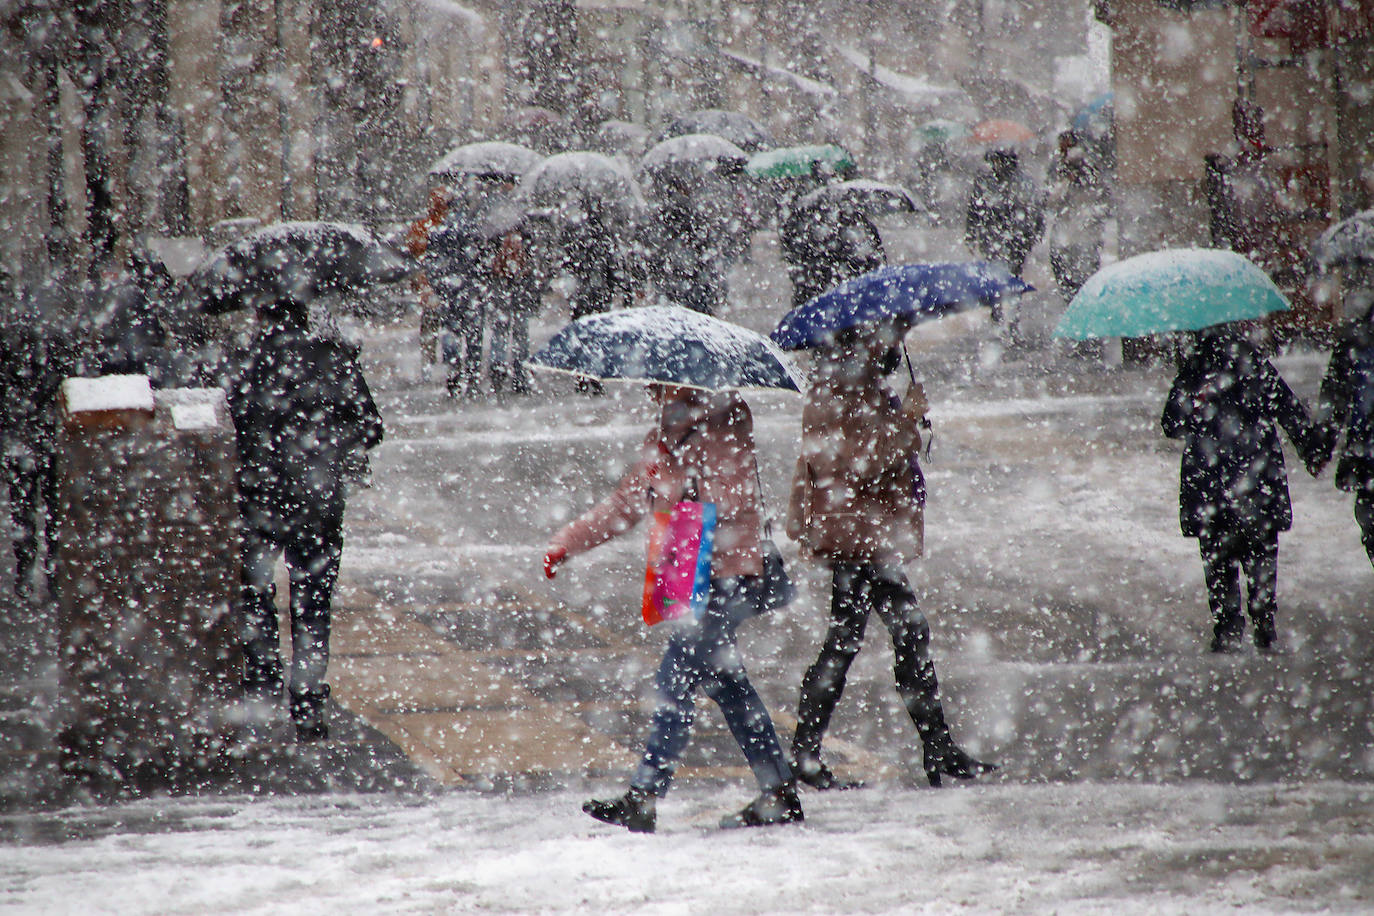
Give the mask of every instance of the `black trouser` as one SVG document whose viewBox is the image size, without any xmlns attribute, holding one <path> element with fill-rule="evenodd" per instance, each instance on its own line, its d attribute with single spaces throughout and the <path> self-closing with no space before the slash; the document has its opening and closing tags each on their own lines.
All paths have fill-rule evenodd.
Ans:
<svg viewBox="0 0 1374 916">
<path fill-rule="evenodd" d="M 1278 548 L 1277 534 L 1255 535 L 1245 532 L 1225 532 L 1198 536 L 1210 608 L 1214 622 L 1214 634 L 1219 640 L 1235 642 L 1239 640 L 1244 630 L 1244 602 L 1242 598 L 1240 577 L 1245 575 L 1249 612 L 1258 636 L 1272 637 L 1275 625 Z"/>
<path fill-rule="evenodd" d="M 279 652 L 278 617 L 273 576 L 277 557 L 283 553 L 289 571 L 292 660 L 289 688 L 292 694 L 302 696 L 323 691 L 329 655 L 330 605 L 338 576 L 342 546 L 342 514 L 331 514 L 289 526 L 282 533 L 270 534 L 250 527 L 244 532 L 241 607 L 245 652 L 245 686 L 251 690 L 280 693 L 283 677 Z"/>
<path fill-rule="evenodd" d="M 889 630 L 894 650 L 894 672 L 897 690 L 924 743 L 947 732 L 934 665 L 929 653 L 930 630 L 904 574 L 898 569 L 867 564 L 836 563 L 832 565 L 832 594 L 829 629 L 818 656 L 803 677 L 797 718 L 798 723 L 793 742 L 793 754 L 798 760 L 819 755 L 821 743 L 833 712 L 843 692 L 848 669 L 861 648 L 870 612 L 876 610 Z"/>
</svg>

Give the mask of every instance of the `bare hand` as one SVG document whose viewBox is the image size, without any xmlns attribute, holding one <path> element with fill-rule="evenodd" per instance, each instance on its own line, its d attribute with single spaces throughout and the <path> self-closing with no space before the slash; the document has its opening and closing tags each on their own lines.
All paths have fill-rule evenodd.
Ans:
<svg viewBox="0 0 1374 916">
<path fill-rule="evenodd" d="M 922 383 L 913 382 L 903 400 L 902 407 L 903 414 L 914 421 L 920 421 L 928 412 L 929 406 Z"/>
</svg>

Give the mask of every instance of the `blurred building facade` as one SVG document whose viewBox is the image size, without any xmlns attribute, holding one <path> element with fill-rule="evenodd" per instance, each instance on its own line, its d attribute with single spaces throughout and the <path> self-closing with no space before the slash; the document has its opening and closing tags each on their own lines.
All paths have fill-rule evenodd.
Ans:
<svg viewBox="0 0 1374 916">
<path fill-rule="evenodd" d="M 1333 317 L 1329 305 L 1311 302 L 1303 259 L 1312 240 L 1332 221 L 1374 205 L 1374 59 L 1374 3 L 1369 0 L 1244 0 L 1238 4 L 1195 0 L 1098 0 L 1095 13 L 1113 32 L 1112 83 L 1116 104 L 1117 177 L 1116 194 L 1123 256 L 1167 246 L 1208 245 L 1229 241 L 1217 231 L 1218 185 L 1230 174 L 1262 189 L 1263 199 L 1238 218 L 1261 263 L 1295 302 L 1298 325 L 1324 325 Z"/>
<path fill-rule="evenodd" d="M 197 235 L 213 243 L 257 220 L 356 218 L 377 226 L 406 218 L 421 205 L 424 166 L 457 142 L 501 137 L 543 148 L 584 145 L 602 120 L 630 120 L 651 132 L 676 114 L 702 106 L 742 110 L 763 121 L 782 142 L 840 141 L 854 151 L 867 173 L 889 173 L 910 156 L 911 128 L 925 118 L 1011 117 L 1048 137 L 1092 90 L 1080 74 L 1091 16 L 1054 0 L 983 0 L 970 4 L 912 0 L 365 0 L 345 4 L 287 0 L 0 0 L 0 246 L 16 285 L 30 285 L 63 270 L 92 275 L 119 263 L 141 235 Z"/>
</svg>

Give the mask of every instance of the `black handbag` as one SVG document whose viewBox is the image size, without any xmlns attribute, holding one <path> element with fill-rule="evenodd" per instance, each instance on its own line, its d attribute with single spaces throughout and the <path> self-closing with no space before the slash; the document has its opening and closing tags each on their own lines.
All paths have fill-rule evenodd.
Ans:
<svg viewBox="0 0 1374 916">
<path fill-rule="evenodd" d="M 760 543 L 763 565 L 761 579 L 760 612 L 769 611 L 790 603 L 796 597 L 796 587 L 790 578 L 780 551 L 775 542 L 769 537 L 764 537 Z"/>
<path fill-rule="evenodd" d="M 796 596 L 796 588 L 788 573 L 780 550 L 772 538 L 771 529 L 771 521 L 765 513 L 764 530 L 765 535 L 760 541 L 760 551 L 762 559 L 762 572 L 760 578 L 760 592 L 758 602 L 758 613 L 767 612 L 790 603 Z M 756 481 L 758 485 L 761 503 L 763 491 L 757 460 L 755 460 Z"/>
</svg>

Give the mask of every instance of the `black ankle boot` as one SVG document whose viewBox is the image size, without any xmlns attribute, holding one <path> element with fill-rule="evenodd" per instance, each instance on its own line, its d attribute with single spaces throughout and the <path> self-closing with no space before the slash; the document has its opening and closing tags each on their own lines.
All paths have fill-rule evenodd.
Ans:
<svg viewBox="0 0 1374 916">
<path fill-rule="evenodd" d="M 863 782 L 859 780 L 842 779 L 836 776 L 833 771 L 816 756 L 798 757 L 792 768 L 795 780 L 820 791 L 856 789 L 863 787 Z"/>
<path fill-rule="evenodd" d="M 630 832 L 647 833 L 654 833 L 656 823 L 656 800 L 654 796 L 638 788 L 632 787 L 621 797 L 610 800 L 589 800 L 583 804 L 582 810 L 594 818 L 605 823 L 626 827 Z"/>
<path fill-rule="evenodd" d="M 943 774 L 959 779 L 970 780 L 997 769 L 995 764 L 980 761 L 973 758 L 957 746 L 947 734 L 924 742 L 923 747 L 923 767 L 930 786 L 940 788 Z"/>
<path fill-rule="evenodd" d="M 804 816 L 794 783 L 789 782 L 777 788 L 762 793 L 736 814 L 725 817 L 721 822 L 721 827 L 726 829 L 765 826 L 790 823 L 800 823 L 804 821 Z"/>
</svg>

